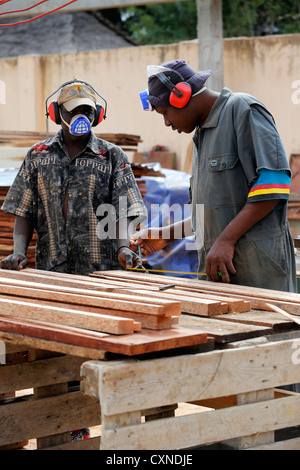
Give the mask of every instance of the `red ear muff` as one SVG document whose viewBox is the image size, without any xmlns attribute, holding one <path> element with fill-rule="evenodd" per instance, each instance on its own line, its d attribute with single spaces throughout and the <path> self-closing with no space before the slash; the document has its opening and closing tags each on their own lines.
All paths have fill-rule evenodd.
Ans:
<svg viewBox="0 0 300 470">
<path fill-rule="evenodd" d="M 96 107 L 95 118 L 92 126 L 94 127 L 101 123 L 105 116 L 105 111 L 103 107 L 98 103 L 96 103 Z"/>
<path fill-rule="evenodd" d="M 192 89 L 190 85 L 185 82 L 181 82 L 176 84 L 176 87 L 172 90 L 170 94 L 169 101 L 171 105 L 177 108 L 181 108 L 185 107 L 188 103 L 191 97 L 192 93 Z"/>
<path fill-rule="evenodd" d="M 61 120 L 58 106 L 57 101 L 52 101 L 49 106 L 48 111 L 49 116 L 52 121 L 57 124 L 61 124 Z"/>
</svg>

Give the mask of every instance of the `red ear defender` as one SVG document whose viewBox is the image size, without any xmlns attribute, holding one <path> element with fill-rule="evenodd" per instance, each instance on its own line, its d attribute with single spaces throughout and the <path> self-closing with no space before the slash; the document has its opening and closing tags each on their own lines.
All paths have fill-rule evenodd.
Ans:
<svg viewBox="0 0 300 470">
<path fill-rule="evenodd" d="M 105 117 L 105 111 L 103 107 L 98 103 L 96 103 L 96 107 L 95 118 L 92 126 L 94 127 L 101 123 L 102 121 Z"/>
<path fill-rule="evenodd" d="M 181 82 L 176 84 L 176 87 L 174 87 L 170 94 L 169 101 L 172 106 L 177 108 L 181 108 L 185 107 L 188 103 L 191 97 L 192 93 L 192 89 L 190 85 L 185 82 Z M 178 89 L 179 91 L 181 93 L 178 93 Z"/>
<path fill-rule="evenodd" d="M 48 111 L 49 116 L 52 121 L 57 124 L 61 124 L 61 120 L 59 112 L 59 108 L 57 102 L 58 101 L 52 101 L 49 106 Z"/>
<path fill-rule="evenodd" d="M 175 85 L 163 72 L 160 72 L 155 75 L 170 91 L 169 102 L 173 107 L 177 108 L 181 108 L 185 107 L 188 103 L 191 97 L 192 93 L 192 89 L 190 85 L 186 82 L 182 81 Z M 176 74 L 180 75 L 180 76 L 183 81 L 183 77 L 175 71 Z M 171 69 L 170 72 L 173 72 Z"/>
</svg>

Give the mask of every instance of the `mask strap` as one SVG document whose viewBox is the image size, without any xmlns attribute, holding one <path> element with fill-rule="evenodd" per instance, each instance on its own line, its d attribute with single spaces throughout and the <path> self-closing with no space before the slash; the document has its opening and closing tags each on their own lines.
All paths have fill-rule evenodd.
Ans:
<svg viewBox="0 0 300 470">
<path fill-rule="evenodd" d="M 206 89 L 205 85 L 204 87 L 202 87 L 199 91 L 192 95 L 192 97 L 196 96 L 200 94 L 206 90 Z"/>
</svg>

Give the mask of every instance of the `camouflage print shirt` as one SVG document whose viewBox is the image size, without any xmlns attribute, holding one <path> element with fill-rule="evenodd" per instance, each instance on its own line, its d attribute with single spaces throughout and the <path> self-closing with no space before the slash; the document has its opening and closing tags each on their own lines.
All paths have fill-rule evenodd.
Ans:
<svg viewBox="0 0 300 470">
<path fill-rule="evenodd" d="M 2 209 L 16 215 L 31 219 L 37 233 L 36 264 L 37 269 L 84 274 L 97 270 L 120 269 L 116 254 L 115 231 L 116 222 L 129 217 L 142 220 L 146 217 L 146 211 L 130 165 L 124 152 L 117 146 L 98 138 L 92 133 L 85 149 L 72 159 L 70 159 L 60 130 L 56 135 L 35 145 L 29 150 L 5 199 Z M 67 209 L 64 217 L 64 205 L 67 199 Z"/>
</svg>

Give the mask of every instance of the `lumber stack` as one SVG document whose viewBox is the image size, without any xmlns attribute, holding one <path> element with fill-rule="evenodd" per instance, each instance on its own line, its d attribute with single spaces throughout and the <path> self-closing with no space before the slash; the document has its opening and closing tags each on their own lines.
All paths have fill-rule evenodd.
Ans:
<svg viewBox="0 0 300 470">
<path fill-rule="evenodd" d="M 149 352 L 201 344 L 207 340 L 207 333 L 178 326 L 178 320 L 181 313 L 181 303 L 176 300 L 159 298 L 101 289 L 102 280 L 96 282 L 87 276 L 79 276 L 26 269 L 20 272 L 0 269 L 0 331 L 13 334 L 17 334 L 80 347 L 129 355 L 143 354 Z M 84 351 L 88 358 L 90 352 Z"/>
<path fill-rule="evenodd" d="M 282 292 L 275 290 L 246 286 L 227 284 L 220 282 L 209 282 L 196 279 L 194 280 L 162 275 L 146 273 L 142 275 L 144 284 L 151 283 L 152 287 L 155 283 L 164 284 L 173 284 L 183 292 L 187 295 L 194 295 L 203 296 L 216 299 L 218 298 L 229 303 L 229 299 L 238 299 L 244 302 L 245 310 L 235 310 L 235 312 L 243 312 L 252 309 L 267 311 L 271 310 L 267 303 L 271 302 L 275 305 L 285 310 L 292 315 L 300 316 L 300 294 L 294 293 Z M 141 281 L 141 273 L 133 271 L 109 271 L 93 273 L 93 276 L 102 277 L 108 279 L 117 279 L 129 282 L 134 282 Z M 233 313 L 234 310 L 230 310 L 228 305 L 228 313 Z"/>
<path fill-rule="evenodd" d="M 242 286 L 187 279 L 176 277 L 130 271 L 106 271 L 93 273 L 94 277 L 101 278 L 103 282 L 115 282 L 134 286 L 143 285 L 145 289 L 154 289 L 159 285 L 169 285 L 174 286 L 165 292 L 168 298 L 181 299 L 182 307 L 182 314 L 179 319 L 179 325 L 190 328 L 198 328 L 204 331 L 218 343 L 226 343 L 258 336 L 284 332 L 295 329 L 299 329 L 300 301 L 300 295 L 296 294 Z M 287 314 L 279 313 L 277 308 L 284 309 Z"/>
<path fill-rule="evenodd" d="M 47 138 L 46 133 L 42 132 L 20 131 L 0 131 L 0 145 L 8 145 L 18 147 L 30 147 L 36 143 Z M 140 136 L 131 134 L 123 133 L 95 133 L 99 138 L 104 139 L 121 147 L 125 150 L 123 151 L 136 149 L 138 143 L 142 142 Z M 53 132 L 50 137 L 54 136 Z"/>
<path fill-rule="evenodd" d="M 41 348 L 65 352 L 65 349 L 56 349 L 67 345 L 76 348 L 69 354 L 77 354 L 95 357 L 101 351 L 129 355 L 129 356 L 151 352 L 204 344 L 210 341 L 225 343 L 300 327 L 296 323 L 271 310 L 266 304 L 293 305 L 293 315 L 300 304 L 300 295 L 283 293 L 244 287 L 173 277 L 124 270 L 96 272 L 88 276 L 75 275 L 44 271 L 28 268 L 19 272 L 0 269 L 0 339 L 1 333 L 25 336 L 45 341 Z"/>
<path fill-rule="evenodd" d="M 9 213 L 2 211 L 1 207 L 7 194 L 9 187 L 7 186 L 2 186 L 0 189 L 0 257 L 1 259 L 13 253 L 13 234 L 14 228 L 15 216 Z M 36 236 L 36 232 L 34 232 L 32 239 L 28 248 L 28 257 L 29 267 L 35 267 L 35 256 Z"/>
</svg>

